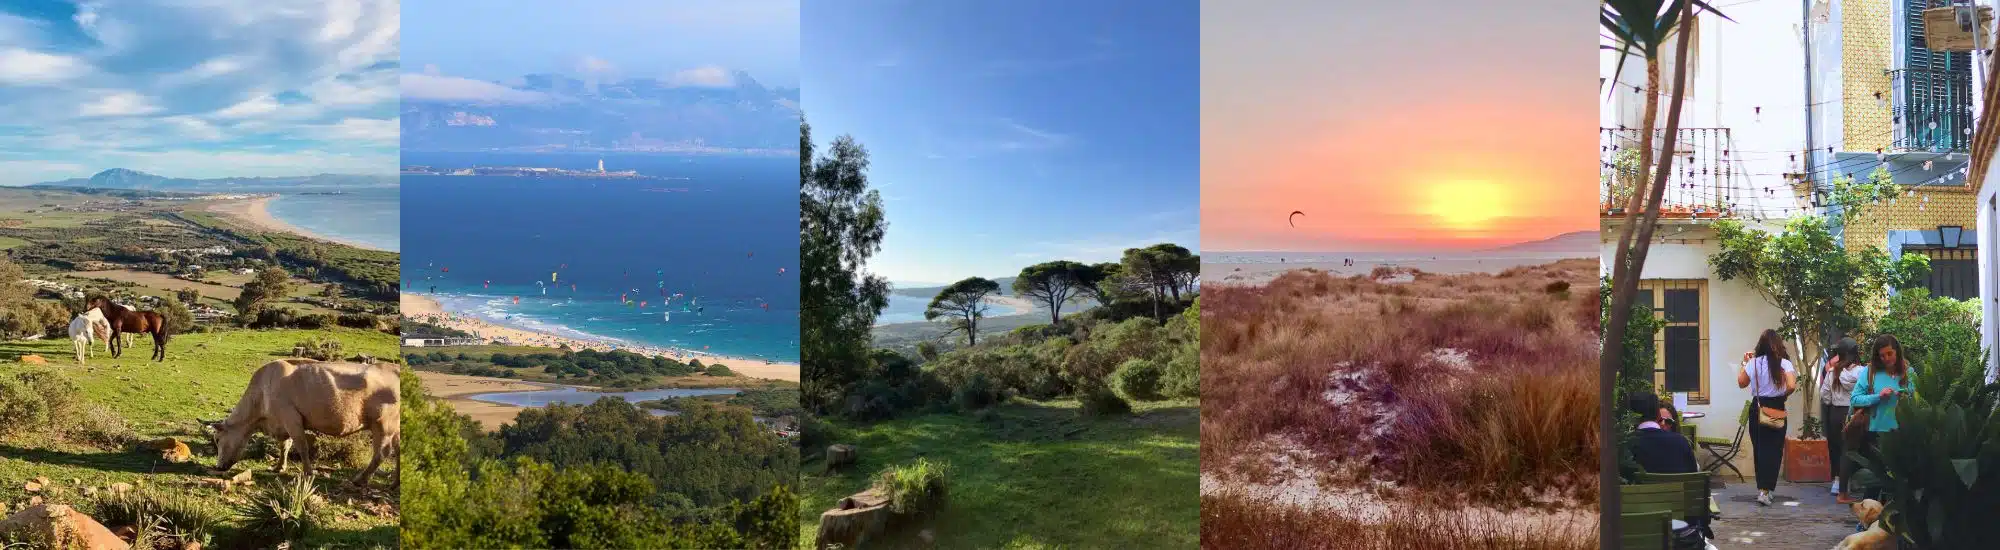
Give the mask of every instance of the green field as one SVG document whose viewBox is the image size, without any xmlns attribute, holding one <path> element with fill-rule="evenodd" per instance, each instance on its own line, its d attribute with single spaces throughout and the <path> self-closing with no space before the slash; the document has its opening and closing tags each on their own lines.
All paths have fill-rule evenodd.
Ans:
<svg viewBox="0 0 2000 550">
<path fill-rule="evenodd" d="M 120 481 L 159 491 L 190 494 L 222 511 L 247 498 L 242 488 L 228 494 L 200 480 L 229 475 L 210 471 L 216 462 L 215 449 L 197 421 L 223 419 L 239 398 L 256 367 L 289 354 L 294 344 L 316 334 L 342 341 L 345 355 L 361 353 L 392 359 L 398 352 L 396 336 L 373 331 L 335 329 L 318 331 L 288 330 L 246 330 L 178 335 L 169 343 L 166 363 L 146 361 L 151 344 L 147 336 L 139 336 L 123 358 L 113 360 L 101 350 L 83 366 L 75 364 L 67 340 L 0 342 L 0 377 L 10 378 L 26 370 L 55 371 L 75 383 L 84 399 L 109 408 L 129 422 L 141 442 L 166 437 L 178 437 L 193 449 L 194 462 L 175 464 L 142 447 L 112 448 L 58 441 L 37 434 L 0 438 L 0 501 L 17 510 L 31 498 L 23 484 L 36 477 L 48 477 L 55 487 L 43 493 L 53 503 L 83 505 L 90 499 L 82 494 L 85 487 L 102 489 Z M 357 472 L 350 466 L 322 472 L 315 478 L 325 498 L 326 525 L 297 546 L 316 548 L 359 548 L 394 547 L 397 542 L 397 497 L 390 485 L 395 478 L 395 462 L 387 462 L 367 489 L 344 488 L 344 482 Z M 259 487 L 281 481 L 268 471 L 273 462 L 249 453 L 235 471 L 254 470 Z M 46 365 L 23 364 L 24 354 L 44 357 Z M 236 528 L 234 515 L 218 530 L 225 533 Z M 294 463 L 282 479 L 288 480 L 299 472 Z"/>
<path fill-rule="evenodd" d="M 17 238 L 4 236 L 0 236 L 0 251 L 2 251 L 23 245 L 30 244 L 29 241 Z"/>
<path fill-rule="evenodd" d="M 1017 400 L 984 414 L 939 413 L 866 424 L 836 422 L 837 441 L 860 447 L 859 464 L 832 476 L 825 475 L 823 458 L 802 464 L 801 545 L 809 547 L 816 533 L 819 515 L 841 498 L 866 489 L 880 470 L 922 457 L 949 464 L 949 502 L 941 514 L 928 522 L 938 548 L 1191 548 L 1199 545 L 1198 400 L 1135 403 L 1133 416 L 1091 420 L 1079 417 L 1075 400 L 1040 402 Z M 885 540 L 887 548 L 916 541 Z M 914 537 L 917 529 L 910 529 L 897 536 Z M 818 454 L 824 449 L 806 449 L 807 454 Z"/>
</svg>

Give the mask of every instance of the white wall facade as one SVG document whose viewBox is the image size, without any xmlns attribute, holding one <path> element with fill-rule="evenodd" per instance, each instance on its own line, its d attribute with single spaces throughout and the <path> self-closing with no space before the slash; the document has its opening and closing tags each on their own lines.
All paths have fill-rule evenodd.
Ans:
<svg viewBox="0 0 2000 550">
<path fill-rule="evenodd" d="M 1691 404 L 1687 410 L 1704 413 L 1706 417 L 1692 422 L 1701 436 L 1730 438 L 1737 432 L 1739 414 L 1750 397 L 1750 391 L 1736 386 L 1736 374 L 1741 367 L 1743 353 L 1754 349 L 1758 337 L 1764 329 L 1776 329 L 1781 321 L 1781 313 L 1753 289 L 1742 283 L 1717 279 L 1708 263 L 1708 257 L 1718 250 L 1712 231 L 1702 224 L 1671 225 L 1667 221 L 1655 233 L 1668 241 L 1651 247 L 1640 279 L 1706 279 L 1708 288 L 1708 390 L 1711 398 L 1707 405 Z M 1608 275 L 1619 230 L 1608 225 L 1601 233 L 1601 271 Z M 1793 397 L 1789 410 L 1796 414 L 1807 410 L 1802 391 Z M 1792 422 L 1792 429 L 1795 434 L 1803 422 Z M 1807 361 L 1801 360 L 1794 367 L 1804 369 Z M 1816 404 L 1811 410 L 1813 415 L 1819 415 Z"/>
</svg>

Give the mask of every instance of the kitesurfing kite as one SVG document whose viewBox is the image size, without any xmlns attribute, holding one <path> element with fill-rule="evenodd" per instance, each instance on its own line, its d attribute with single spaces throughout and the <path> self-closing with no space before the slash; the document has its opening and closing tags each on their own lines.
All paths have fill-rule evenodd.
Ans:
<svg viewBox="0 0 2000 550">
<path fill-rule="evenodd" d="M 1302 211 L 1293 211 L 1288 217 L 1288 225 L 1295 228 L 1296 226 L 1294 221 L 1296 217 L 1305 215 Z"/>
</svg>

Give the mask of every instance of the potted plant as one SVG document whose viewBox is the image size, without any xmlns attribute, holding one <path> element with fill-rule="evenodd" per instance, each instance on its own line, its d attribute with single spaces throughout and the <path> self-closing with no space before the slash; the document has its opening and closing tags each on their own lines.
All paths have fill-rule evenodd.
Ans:
<svg viewBox="0 0 2000 550">
<path fill-rule="evenodd" d="M 1801 424 L 1797 438 L 1787 438 L 1785 445 L 1783 471 L 1786 481 L 1796 483 L 1815 483 L 1832 481 L 1832 463 L 1826 441 L 1823 436 L 1821 419 L 1813 415 L 1803 415 L 1805 420 Z M 1801 386 L 1808 384 L 1810 368 L 1800 370 L 1799 377 Z M 1808 406 L 1816 405 L 1809 402 Z"/>
</svg>

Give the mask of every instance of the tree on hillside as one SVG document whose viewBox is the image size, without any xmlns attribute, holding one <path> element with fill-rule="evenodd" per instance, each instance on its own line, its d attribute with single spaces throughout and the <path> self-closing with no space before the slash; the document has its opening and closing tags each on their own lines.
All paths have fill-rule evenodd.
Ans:
<svg viewBox="0 0 2000 550">
<path fill-rule="evenodd" d="M 27 303 L 32 297 L 35 289 L 24 281 L 27 277 L 25 271 L 13 262 L 4 254 L 0 254 L 0 310 L 11 310 Z"/>
<path fill-rule="evenodd" d="M 202 296 L 201 291 L 196 288 L 188 288 L 174 291 L 174 296 L 181 302 L 190 306 L 198 304 Z"/>
<path fill-rule="evenodd" d="M 1096 284 L 1091 266 L 1072 261 L 1054 261 L 1029 266 L 1023 269 L 1012 284 L 1013 290 L 1018 294 L 1048 306 L 1051 311 L 1051 324 L 1060 322 L 1062 306 L 1073 299 L 1085 295 L 1088 288 Z"/>
<path fill-rule="evenodd" d="M 1101 305 L 1110 305 L 1115 301 L 1116 296 L 1114 279 L 1121 275 L 1123 268 L 1122 264 L 1107 262 L 1088 265 L 1086 273 L 1089 283 L 1082 290 L 1082 296 L 1087 297 L 1097 302 Z"/>
<path fill-rule="evenodd" d="M 1191 254 L 1186 248 L 1167 243 L 1144 248 L 1126 249 L 1121 261 L 1119 275 L 1112 288 L 1126 294 L 1143 292 L 1152 299 L 1154 307 L 1154 317 L 1160 321 L 1160 302 L 1170 298 L 1178 303 L 1183 288 L 1191 290 L 1194 277 L 1199 273 L 1199 257 Z"/>
<path fill-rule="evenodd" d="M 254 279 L 244 284 L 241 292 L 233 304 L 240 315 L 255 316 L 255 310 L 271 301 L 281 300 L 291 292 L 290 274 L 280 267 L 274 265 L 259 270 Z"/>
<path fill-rule="evenodd" d="M 879 192 L 869 189 L 867 175 L 868 151 L 850 136 L 836 138 L 823 155 L 816 158 L 809 125 L 800 121 L 800 228 L 802 405 L 817 413 L 824 413 L 868 373 L 871 332 L 876 317 L 887 306 L 890 287 L 886 279 L 864 272 L 867 260 L 879 251 L 888 226 Z"/>
<path fill-rule="evenodd" d="M 924 314 L 926 320 L 935 320 L 941 317 L 948 318 L 950 329 L 945 334 L 964 330 L 968 340 L 968 346 L 976 345 L 977 324 L 989 309 L 984 299 L 1001 289 L 995 281 L 978 277 L 971 277 L 949 285 L 939 292 L 929 304 Z"/>
</svg>

